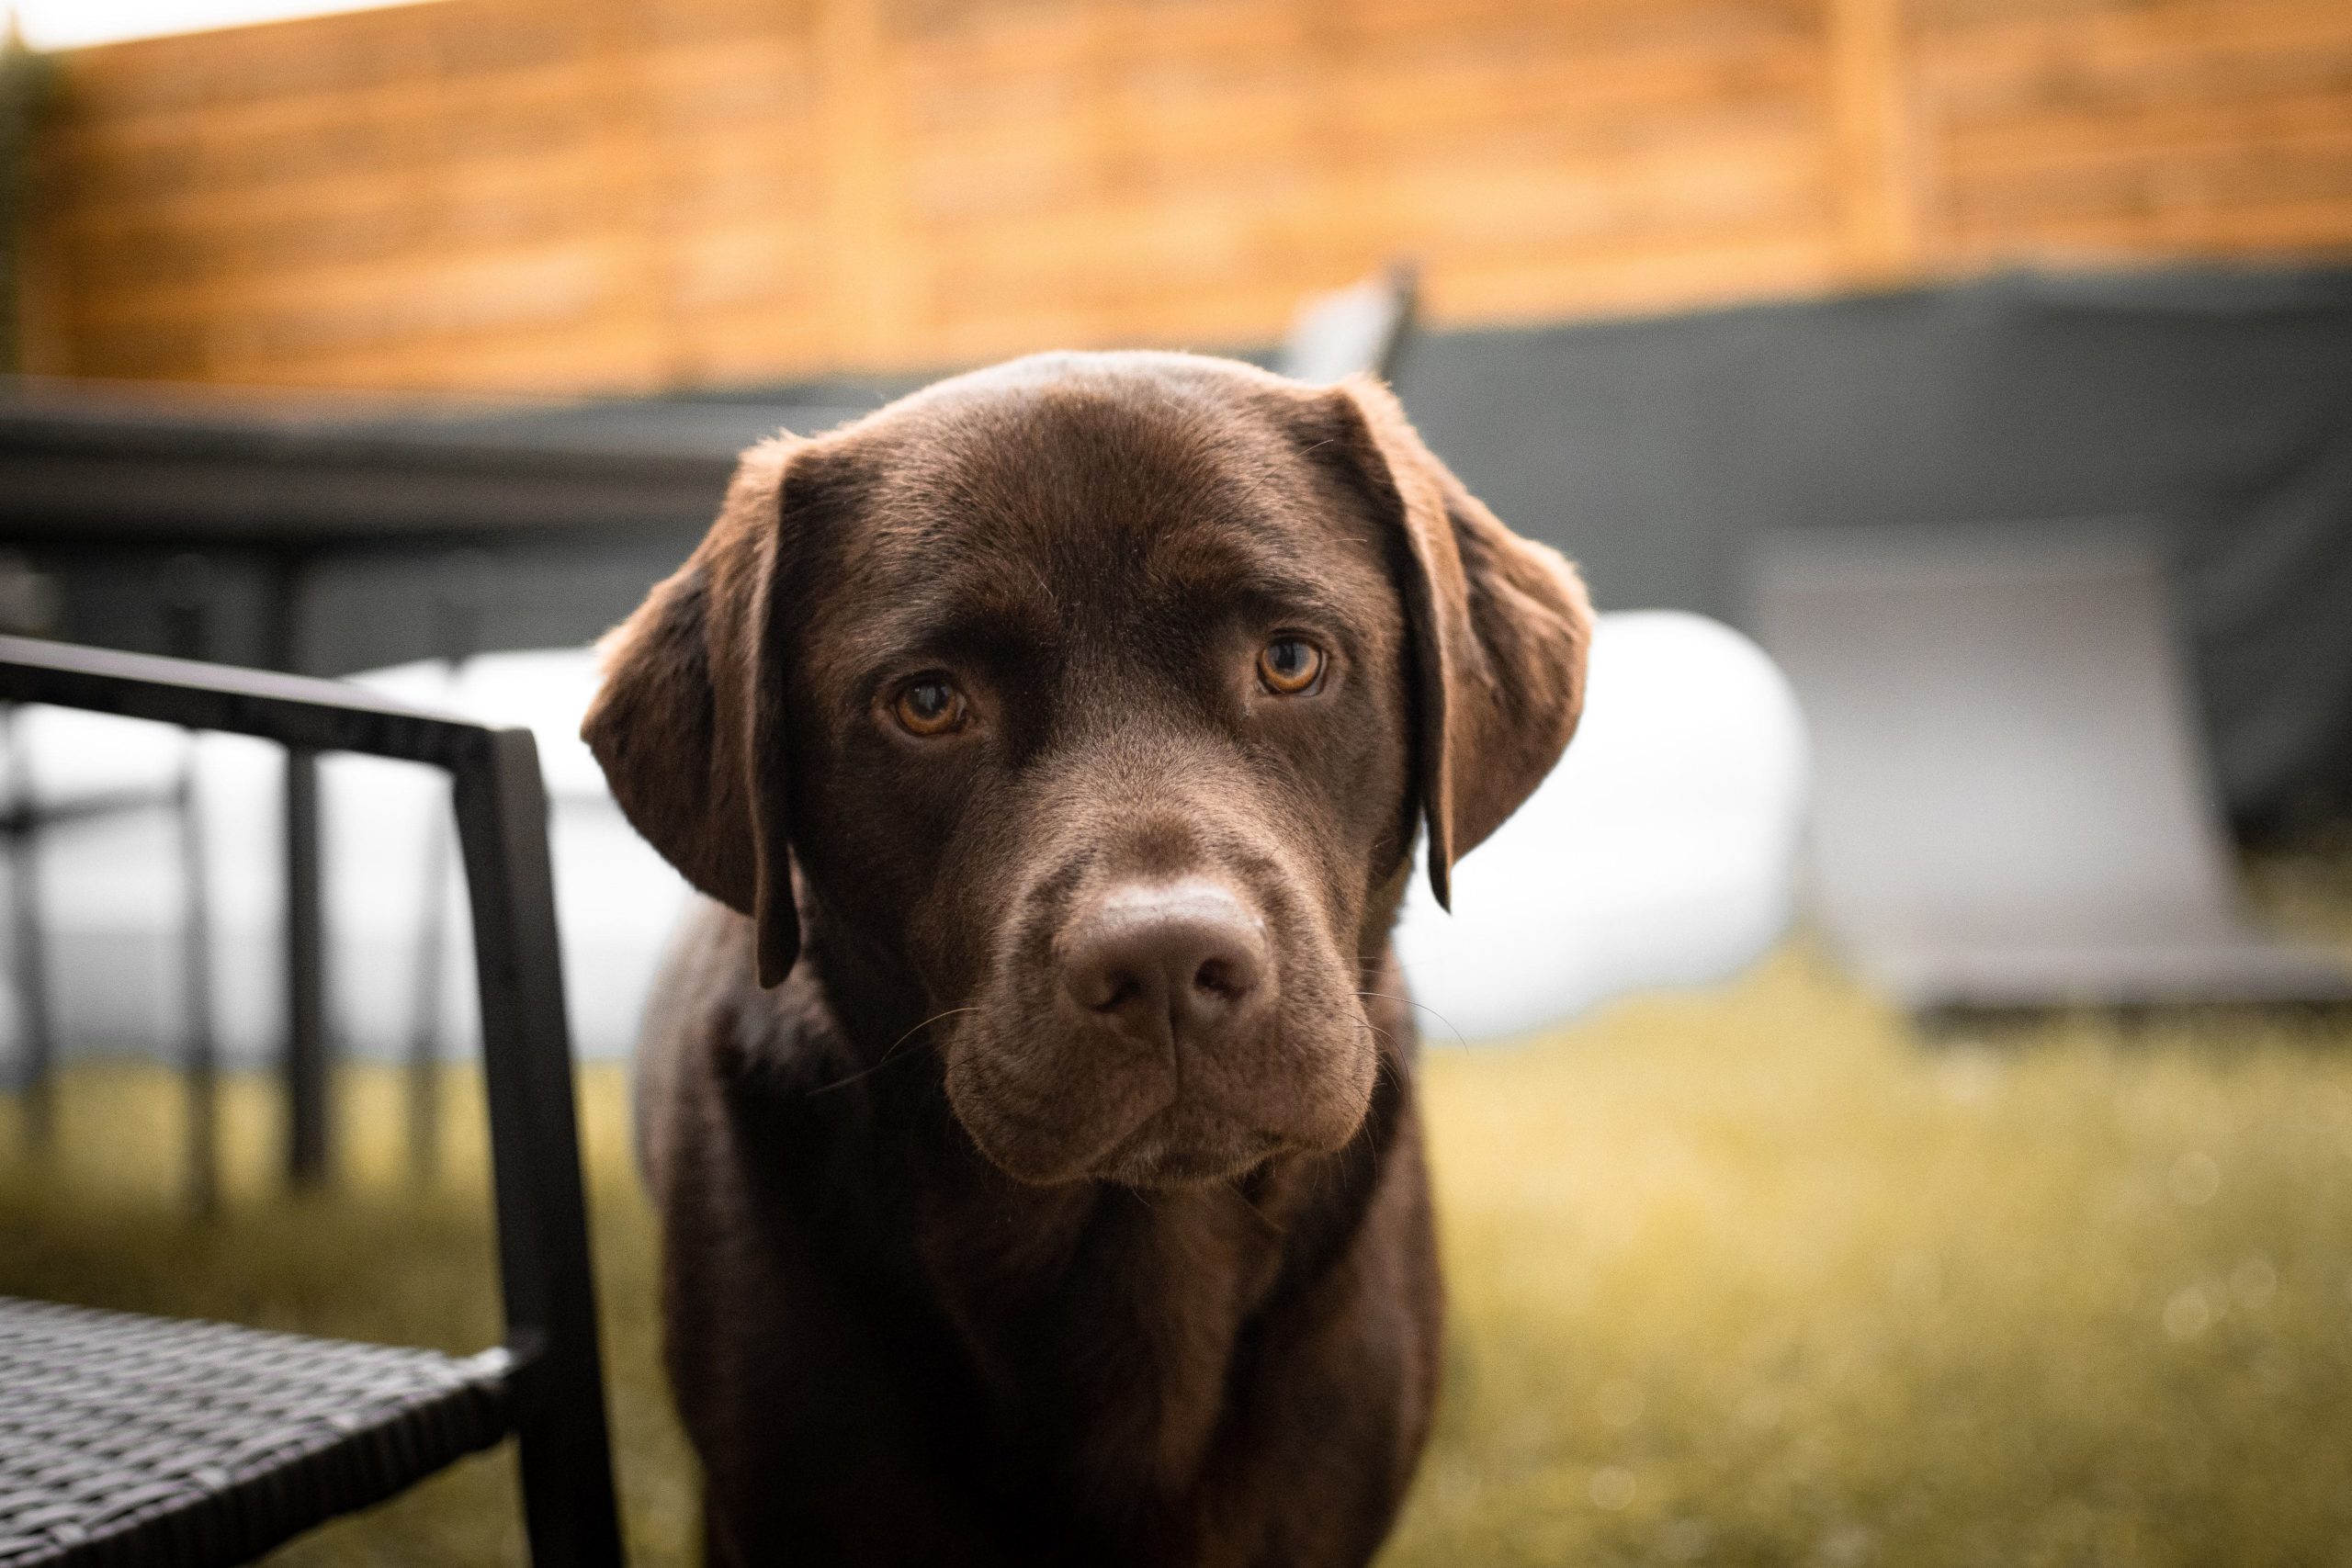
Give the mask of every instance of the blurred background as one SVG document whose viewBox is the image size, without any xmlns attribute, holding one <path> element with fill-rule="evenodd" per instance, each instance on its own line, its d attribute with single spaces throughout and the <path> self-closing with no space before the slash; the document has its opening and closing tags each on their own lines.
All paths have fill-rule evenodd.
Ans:
<svg viewBox="0 0 2352 1568">
<path fill-rule="evenodd" d="M 297 0 L 17 0 L 0 84 L 0 631 L 363 681 L 397 696 L 535 728 L 544 755 L 629 1533 L 644 1562 L 689 1560 L 695 1483 L 654 1367 L 653 1238 L 626 1148 L 626 1056 L 681 886 L 622 825 L 572 730 L 595 679 L 584 649 L 700 536 L 739 447 L 779 427 L 820 431 L 942 373 L 1040 348 L 1157 345 L 1237 354 L 1314 378 L 1384 371 L 1432 445 L 1506 521 L 1580 561 L 1603 615 L 1585 734 L 1537 799 L 1460 873 L 1454 917 L 1417 903 L 1399 937 L 1434 1049 L 1426 1074 L 1454 1317 L 1441 1429 L 1389 1562 L 2327 1563 L 2352 1556 L 2352 7 L 2331 0 L 460 0 L 326 9 Z M 1 718 L 0 1292 L 469 1350 L 496 1337 L 468 934 L 444 786 L 422 773 L 47 709 Z M 510 1460 L 490 1457 L 288 1549 L 288 1562 L 519 1561 Z"/>
</svg>

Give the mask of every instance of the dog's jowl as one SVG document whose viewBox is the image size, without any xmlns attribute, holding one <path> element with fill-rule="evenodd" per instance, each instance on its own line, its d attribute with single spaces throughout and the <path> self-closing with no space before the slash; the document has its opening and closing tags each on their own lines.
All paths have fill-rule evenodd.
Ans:
<svg viewBox="0 0 2352 1568">
<path fill-rule="evenodd" d="M 1416 867 L 1437 884 L 1529 794 L 1568 742 L 1580 701 L 1589 612 L 1569 567 L 1506 530 L 1429 452 L 1380 386 L 1304 387 L 1235 363 L 1173 354 L 1037 357 L 944 382 L 831 434 L 754 447 L 703 546 L 616 634 L 586 734 L 630 820 L 704 895 L 649 1010 L 639 1073 L 640 1142 L 663 1224 L 666 1351 L 679 1404 L 705 1470 L 707 1551 L 714 1563 L 1361 1564 L 1377 1551 L 1412 1476 L 1438 1390 L 1442 1302 L 1416 1103 L 1414 1028 L 1387 932 Z"/>
</svg>

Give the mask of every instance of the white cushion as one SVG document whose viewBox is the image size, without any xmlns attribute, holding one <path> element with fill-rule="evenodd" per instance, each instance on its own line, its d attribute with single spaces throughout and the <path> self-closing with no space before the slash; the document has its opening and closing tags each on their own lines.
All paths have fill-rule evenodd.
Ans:
<svg viewBox="0 0 2352 1568">
<path fill-rule="evenodd" d="M 642 1004 L 690 889 L 625 821 L 578 729 L 598 682 L 594 651 L 580 649 L 492 653 L 469 660 L 455 682 L 436 661 L 405 665 L 354 676 L 356 682 L 390 695 L 490 722 L 531 728 L 553 806 L 549 824 L 559 929 L 575 1050 L 593 1057 L 626 1055 L 635 1043 Z M 449 914 L 443 954 L 443 1040 L 471 1042 L 478 1034 L 468 924 L 450 827 L 446 780 L 435 771 L 369 758 L 339 755 L 325 763 L 326 880 L 334 951 L 332 979 L 336 1014 L 347 1039 L 364 1052 L 397 1050 L 414 1032 L 428 835 L 438 830 L 450 862 L 441 882 Z"/>
<path fill-rule="evenodd" d="M 1642 988 L 1713 983 L 1739 971 L 1772 945 L 1791 920 L 1808 774 L 1804 719 L 1787 681 L 1757 645 L 1722 623 L 1680 612 L 1642 611 L 1598 616 L 1583 721 L 1564 759 L 1527 804 L 1453 870 L 1451 916 L 1439 908 L 1419 867 L 1396 939 L 1425 1038 L 1438 1043 L 1521 1035 L 1566 1020 L 1606 998 Z"/>
</svg>

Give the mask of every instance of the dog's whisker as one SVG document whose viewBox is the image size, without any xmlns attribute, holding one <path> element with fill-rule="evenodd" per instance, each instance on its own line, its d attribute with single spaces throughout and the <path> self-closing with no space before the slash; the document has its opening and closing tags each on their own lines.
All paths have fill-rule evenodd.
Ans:
<svg viewBox="0 0 2352 1568">
<path fill-rule="evenodd" d="M 888 1065 L 895 1051 L 895 1046 L 892 1052 L 872 1065 L 835 1080 L 809 1089 L 804 1092 L 802 1099 L 814 1098 L 853 1086 L 871 1077 Z"/>
<path fill-rule="evenodd" d="M 1396 1043 L 1394 1037 L 1375 1027 L 1374 1032 L 1389 1043 L 1392 1049 L 1386 1052 L 1377 1052 L 1375 1055 L 1375 1077 L 1385 1077 L 1398 1092 L 1405 1092 L 1410 1088 L 1405 1074 L 1400 1053 L 1394 1049 Z"/>
<path fill-rule="evenodd" d="M 967 1006 L 949 1010 L 922 1021 L 898 1038 L 873 1065 L 830 1083 L 808 1090 L 803 1098 L 811 1098 L 851 1086 L 878 1072 L 889 1064 L 903 1044 L 930 1025 L 960 1013 L 978 1011 L 977 1008 Z"/>
<path fill-rule="evenodd" d="M 1374 991 L 1358 990 L 1357 997 L 1390 1000 L 1428 1013 L 1444 1026 L 1453 1036 L 1457 1044 L 1466 1047 L 1468 1043 L 1458 1028 L 1448 1019 L 1435 1010 L 1406 997 Z"/>
<path fill-rule="evenodd" d="M 1287 1237 L 1288 1228 L 1265 1213 L 1245 1190 L 1237 1185 L 1231 1190 L 1246 1211 L 1272 1235 L 1277 1238 Z"/>
</svg>

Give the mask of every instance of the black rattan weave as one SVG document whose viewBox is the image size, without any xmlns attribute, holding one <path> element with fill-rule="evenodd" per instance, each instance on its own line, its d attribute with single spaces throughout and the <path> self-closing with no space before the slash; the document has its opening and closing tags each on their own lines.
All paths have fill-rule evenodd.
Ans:
<svg viewBox="0 0 2352 1568">
<path fill-rule="evenodd" d="M 509 1428 L 503 1384 L 512 1358 L 497 1349 L 462 1360 L 435 1353 L 268 1333 L 226 1325 L 143 1316 L 0 1298 L 0 1568 L 220 1568 L 249 1561 L 311 1526 L 388 1497 L 460 1456 L 495 1444 Z"/>
</svg>

